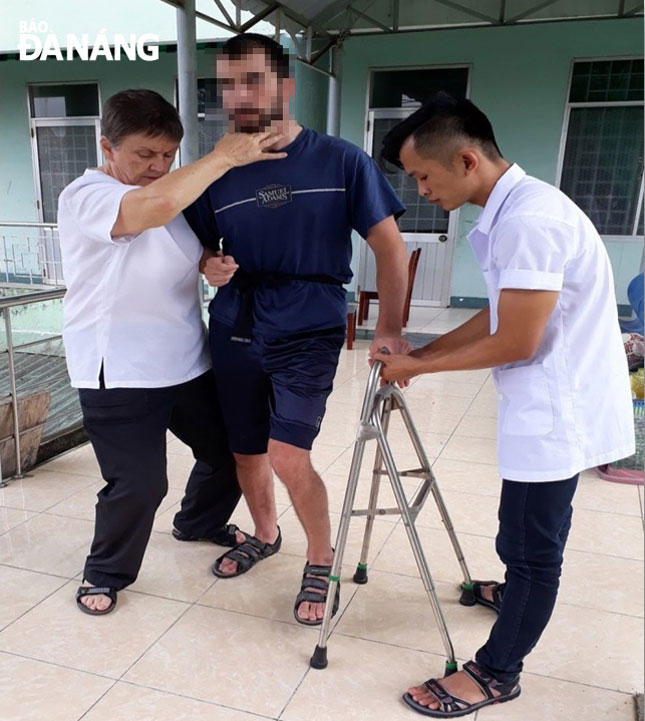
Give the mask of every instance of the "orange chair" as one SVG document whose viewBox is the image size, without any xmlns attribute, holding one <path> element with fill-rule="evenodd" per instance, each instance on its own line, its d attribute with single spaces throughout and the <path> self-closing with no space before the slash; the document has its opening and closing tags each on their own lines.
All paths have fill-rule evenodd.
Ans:
<svg viewBox="0 0 645 721">
<path fill-rule="evenodd" d="M 407 327 L 410 313 L 411 297 L 421 252 L 421 248 L 418 248 L 411 253 L 408 268 L 408 285 L 405 302 L 402 322 L 403 327 Z M 358 325 L 362 325 L 368 318 L 369 306 L 370 300 L 378 300 L 378 292 L 361 290 L 358 287 L 357 292 L 359 300 L 358 308 L 356 316 L 356 321 Z"/>
</svg>

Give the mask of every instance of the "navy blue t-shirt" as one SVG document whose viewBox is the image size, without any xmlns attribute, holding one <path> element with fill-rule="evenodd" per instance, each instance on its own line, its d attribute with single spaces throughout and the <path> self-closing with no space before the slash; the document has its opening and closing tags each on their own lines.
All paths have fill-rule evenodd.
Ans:
<svg viewBox="0 0 645 721">
<path fill-rule="evenodd" d="M 263 161 L 233 169 L 214 183 L 192 204 L 184 210 L 184 215 L 203 245 L 233 256 L 239 267 L 250 274 L 265 273 L 330 276 L 345 284 L 351 280 L 351 233 L 354 228 L 365 239 L 371 227 L 391 215 L 399 217 L 405 209 L 392 187 L 370 157 L 352 143 L 304 128 L 284 150 L 289 155 L 285 159 Z M 307 281 L 291 280 L 279 287 L 259 286 L 254 295 L 254 332 L 265 337 L 278 337 L 344 325 L 346 316 L 345 290 L 340 286 Z M 210 307 L 211 317 L 232 327 L 240 305 L 240 296 L 233 284 L 220 287 Z"/>
</svg>

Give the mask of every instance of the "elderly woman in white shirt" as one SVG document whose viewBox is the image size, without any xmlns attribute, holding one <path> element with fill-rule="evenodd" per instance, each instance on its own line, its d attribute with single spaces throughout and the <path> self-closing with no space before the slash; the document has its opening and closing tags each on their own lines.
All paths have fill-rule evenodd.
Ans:
<svg viewBox="0 0 645 721">
<path fill-rule="evenodd" d="M 59 198 L 58 223 L 66 286 L 63 335 L 72 386 L 78 388 L 86 431 L 96 454 L 106 486 L 98 493 L 94 538 L 76 599 L 79 608 L 89 614 L 105 614 L 116 608 L 117 592 L 136 580 L 150 535 L 155 512 L 167 492 L 166 435 L 168 429 L 191 448 L 195 459 L 180 513 L 176 514 L 174 536 L 180 540 L 208 539 L 221 545 L 235 545 L 245 538 L 236 526 L 227 523 L 241 495 L 227 444 L 211 370 L 206 331 L 202 321 L 198 284 L 202 247 L 183 217 L 182 210 L 232 167 L 285 156 L 266 151 L 277 137 L 269 133 L 225 135 L 205 158 L 169 173 L 184 130 L 175 107 L 151 90 L 125 90 L 109 98 L 103 110 L 101 144 L 106 164 L 88 170 L 64 189 Z"/>
</svg>

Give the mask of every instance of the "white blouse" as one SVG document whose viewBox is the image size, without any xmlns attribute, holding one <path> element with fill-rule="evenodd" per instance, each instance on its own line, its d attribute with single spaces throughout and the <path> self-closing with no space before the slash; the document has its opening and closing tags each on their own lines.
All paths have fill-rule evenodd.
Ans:
<svg viewBox="0 0 645 721">
<path fill-rule="evenodd" d="M 72 387 L 98 388 L 100 368 L 104 367 L 105 387 L 151 388 L 173 386 L 190 380 L 210 369 L 206 329 L 203 322 L 198 288 L 201 245 L 181 213 L 165 226 L 145 230 L 138 235 L 112 239 L 111 231 L 117 218 L 122 197 L 137 186 L 124 184 L 98 169 L 87 169 L 84 174 L 65 188 L 59 197 L 58 222 L 64 276 L 67 288 L 64 304 L 63 338 Z"/>
</svg>

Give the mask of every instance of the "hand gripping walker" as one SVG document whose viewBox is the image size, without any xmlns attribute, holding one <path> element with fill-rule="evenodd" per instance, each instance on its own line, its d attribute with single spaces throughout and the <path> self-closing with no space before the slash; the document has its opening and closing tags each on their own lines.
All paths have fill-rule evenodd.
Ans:
<svg viewBox="0 0 645 721">
<path fill-rule="evenodd" d="M 353 577 L 354 583 L 363 584 L 368 582 L 367 561 L 370 541 L 375 515 L 397 514 L 402 517 L 423 584 L 428 595 L 447 655 L 446 674 L 454 673 L 457 669 L 453 648 L 428 566 L 414 522 L 431 491 L 464 576 L 460 604 L 470 606 L 475 604 L 473 585 L 463 554 L 428 460 L 400 389 L 390 382 L 381 388 L 379 381 L 382 362 L 375 362 L 371 369 L 366 388 L 343 507 L 338 531 L 325 611 L 318 643 L 310 660 L 311 668 L 322 669 L 327 667 L 327 647 L 333 603 L 340 574 L 351 516 L 367 516 L 360 561 Z M 387 438 L 390 416 L 393 409 L 399 409 L 422 468 L 398 471 Z M 357 510 L 353 508 L 366 441 L 376 439 L 377 445 L 368 510 Z M 388 475 L 398 508 L 376 508 L 381 475 Z M 425 479 L 412 502 L 408 503 L 401 477 L 415 477 Z"/>
</svg>

